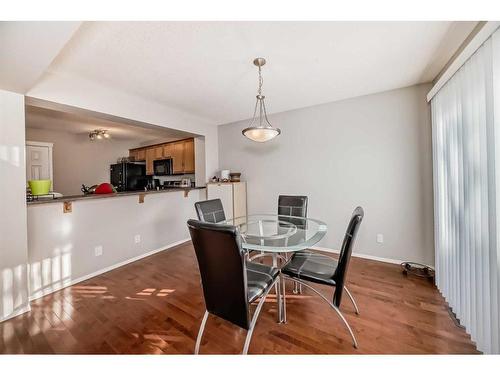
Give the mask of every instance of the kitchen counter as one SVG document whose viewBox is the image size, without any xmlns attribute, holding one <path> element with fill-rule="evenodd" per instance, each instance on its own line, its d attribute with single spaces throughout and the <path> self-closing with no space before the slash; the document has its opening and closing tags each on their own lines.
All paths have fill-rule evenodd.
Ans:
<svg viewBox="0 0 500 375">
<path fill-rule="evenodd" d="M 161 190 L 135 191 L 128 191 L 109 194 L 95 194 L 64 196 L 52 199 L 48 199 L 46 198 L 27 202 L 28 207 L 29 206 L 33 205 L 48 204 L 77 201 L 81 200 L 100 199 L 122 197 L 126 196 L 141 195 L 145 195 L 166 193 L 178 191 L 183 191 L 187 195 L 189 191 L 194 190 L 205 189 L 206 187 L 174 187 L 170 188 L 166 188 Z"/>
</svg>

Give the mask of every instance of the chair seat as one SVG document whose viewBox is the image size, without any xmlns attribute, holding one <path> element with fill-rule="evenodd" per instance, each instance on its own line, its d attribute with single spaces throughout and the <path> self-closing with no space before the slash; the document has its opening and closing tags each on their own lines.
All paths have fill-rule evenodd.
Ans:
<svg viewBox="0 0 500 375">
<path fill-rule="evenodd" d="M 271 285 L 278 275 L 279 270 L 276 268 L 261 264 L 251 262 L 247 262 L 246 266 L 247 268 L 248 301 L 250 303 L 254 301 Z"/>
<path fill-rule="evenodd" d="M 327 256 L 306 250 L 303 250 L 295 253 L 290 260 L 281 270 L 283 274 L 300 279 L 323 284 L 335 286 L 336 284 L 333 278 L 335 272 L 337 268 L 338 262 L 334 259 Z"/>
</svg>

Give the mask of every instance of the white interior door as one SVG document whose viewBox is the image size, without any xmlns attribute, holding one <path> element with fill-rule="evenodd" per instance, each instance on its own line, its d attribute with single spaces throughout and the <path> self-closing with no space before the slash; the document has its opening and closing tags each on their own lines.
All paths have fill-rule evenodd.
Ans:
<svg viewBox="0 0 500 375">
<path fill-rule="evenodd" d="M 27 143 L 26 148 L 26 175 L 27 181 L 37 179 L 48 179 L 52 180 L 52 144 L 45 145 L 41 144 Z"/>
</svg>

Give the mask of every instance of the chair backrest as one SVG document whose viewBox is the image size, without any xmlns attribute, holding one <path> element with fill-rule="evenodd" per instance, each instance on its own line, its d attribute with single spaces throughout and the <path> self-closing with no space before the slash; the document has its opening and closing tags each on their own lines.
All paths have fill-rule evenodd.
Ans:
<svg viewBox="0 0 500 375">
<path fill-rule="evenodd" d="M 197 202 L 195 203 L 195 207 L 197 214 L 199 220 L 202 221 L 212 223 L 217 223 L 226 220 L 222 203 L 220 199 L 211 199 L 213 200 L 208 200 Z"/>
<path fill-rule="evenodd" d="M 237 228 L 233 226 L 202 222 L 197 220 L 191 220 L 187 222 L 199 266 L 205 303 L 207 311 L 248 330 L 250 322 L 247 292 L 247 277 L 244 252 L 241 247 L 241 239 Z"/>
<path fill-rule="evenodd" d="M 308 200 L 307 196 L 296 196 L 280 195 L 278 199 L 278 213 L 280 221 L 288 222 L 293 224 L 302 229 L 306 229 L 307 225 L 307 220 L 305 219 L 307 216 L 307 204 Z M 286 217 L 288 216 L 294 216 L 292 217 Z"/>
<path fill-rule="evenodd" d="M 338 266 L 333 277 L 336 283 L 335 291 L 333 301 L 333 302 L 338 308 L 340 305 L 346 276 L 356 236 L 364 216 L 364 208 L 357 206 L 353 212 L 346 231 L 339 256 Z"/>
<path fill-rule="evenodd" d="M 307 204 L 308 200 L 307 196 L 298 196 L 280 195 L 278 199 L 278 215 L 283 215 L 301 217 L 307 217 Z"/>
</svg>

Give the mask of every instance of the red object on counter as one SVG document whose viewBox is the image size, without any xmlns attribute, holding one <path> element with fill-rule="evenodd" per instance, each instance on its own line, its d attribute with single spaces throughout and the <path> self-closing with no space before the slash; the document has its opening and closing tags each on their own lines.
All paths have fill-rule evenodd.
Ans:
<svg viewBox="0 0 500 375">
<path fill-rule="evenodd" d="M 95 190 L 94 194 L 109 194 L 114 192 L 113 190 L 113 186 L 109 183 L 101 183 Z"/>
</svg>

